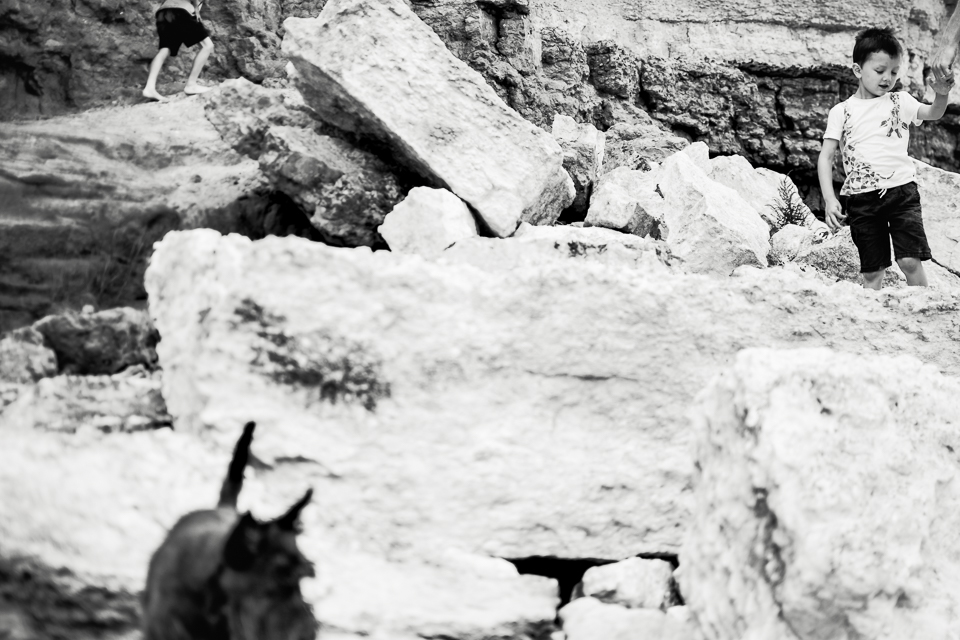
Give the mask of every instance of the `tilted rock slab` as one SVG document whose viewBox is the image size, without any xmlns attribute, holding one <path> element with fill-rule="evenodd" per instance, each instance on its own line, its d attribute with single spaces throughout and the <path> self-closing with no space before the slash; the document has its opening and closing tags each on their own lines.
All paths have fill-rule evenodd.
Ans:
<svg viewBox="0 0 960 640">
<path fill-rule="evenodd" d="M 960 448 L 960 381 L 910 357 L 865 357 L 823 349 L 745 351 L 700 397 L 695 420 L 698 470 L 694 480 L 695 513 L 680 559 L 681 590 L 708 640 L 822 640 L 853 637 L 881 640 L 960 639 Z"/>
<path fill-rule="evenodd" d="M 384 164 L 374 156 L 338 139 L 316 133 L 311 128 L 276 126 L 268 129 L 263 138 L 263 150 L 259 157 L 259 165 L 274 187 L 290 196 L 308 215 L 312 224 L 329 243 L 344 246 L 373 246 L 383 243 L 377 228 L 392 209 L 404 196 L 397 179 Z"/>
<path fill-rule="evenodd" d="M 306 100 L 324 119 L 345 130 L 371 136 L 389 144 L 409 167 L 452 191 L 473 207 L 495 236 L 510 236 L 520 221 L 550 225 L 574 197 L 573 183 L 562 167 L 562 151 L 551 135 L 529 123 L 504 104 L 478 73 L 454 57 L 432 30 L 419 19 L 402 0 L 330 0 L 317 19 L 287 18 L 282 49 L 297 69 L 297 85 Z"/>
<path fill-rule="evenodd" d="M 411 253 L 430 258 L 438 256 L 446 249 L 458 241 L 478 236 L 477 223 L 468 207 L 458 198 L 447 190 L 416 187 L 386 215 L 378 230 L 392 251 L 403 253 Z"/>
</svg>

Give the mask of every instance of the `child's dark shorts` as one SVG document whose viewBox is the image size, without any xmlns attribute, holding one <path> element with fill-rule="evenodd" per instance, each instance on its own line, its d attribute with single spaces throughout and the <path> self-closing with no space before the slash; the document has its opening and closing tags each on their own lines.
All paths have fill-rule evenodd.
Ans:
<svg viewBox="0 0 960 640">
<path fill-rule="evenodd" d="M 205 39 L 210 35 L 201 21 L 184 9 L 174 8 L 160 9 L 156 14 L 156 24 L 159 41 L 158 49 L 166 48 L 170 50 L 170 56 L 176 57 L 180 46 L 192 47 Z"/>
<path fill-rule="evenodd" d="M 847 222 L 850 226 L 852 238 L 858 250 L 861 264 L 860 273 L 866 273 L 879 271 L 891 267 L 890 246 L 891 238 L 896 259 L 911 258 L 930 260 L 932 256 L 925 234 L 922 221 L 920 195 L 915 181 L 883 191 L 877 190 L 848 196 L 846 202 Z"/>
</svg>

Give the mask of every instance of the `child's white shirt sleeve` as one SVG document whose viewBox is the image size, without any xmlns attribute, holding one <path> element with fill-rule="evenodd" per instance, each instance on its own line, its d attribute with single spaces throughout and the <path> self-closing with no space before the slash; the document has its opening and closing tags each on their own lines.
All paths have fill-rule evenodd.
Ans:
<svg viewBox="0 0 960 640">
<path fill-rule="evenodd" d="M 843 120 L 843 106 L 842 103 L 835 106 L 829 111 L 826 128 L 822 138 L 826 139 L 828 138 L 838 140 L 842 140 Z"/>
<path fill-rule="evenodd" d="M 904 91 L 898 92 L 900 100 L 900 107 L 901 111 L 900 116 L 902 121 L 910 122 L 916 126 L 921 125 L 923 121 L 917 118 L 918 112 L 922 104 L 911 95 Z"/>
</svg>

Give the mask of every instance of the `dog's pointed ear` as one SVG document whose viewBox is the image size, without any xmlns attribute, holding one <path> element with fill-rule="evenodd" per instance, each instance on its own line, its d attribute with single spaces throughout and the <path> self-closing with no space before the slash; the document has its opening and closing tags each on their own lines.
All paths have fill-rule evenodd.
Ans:
<svg viewBox="0 0 960 640">
<path fill-rule="evenodd" d="M 281 516 L 275 521 L 280 529 L 291 531 L 295 530 L 297 521 L 302 510 L 311 500 L 313 491 L 312 488 L 307 490 L 303 497 L 292 506 L 285 514 Z"/>
<path fill-rule="evenodd" d="M 241 516 L 227 540 L 224 548 L 223 559 L 225 566 L 236 571 L 245 571 L 250 569 L 256 558 L 262 539 L 261 526 L 248 511 Z"/>
</svg>

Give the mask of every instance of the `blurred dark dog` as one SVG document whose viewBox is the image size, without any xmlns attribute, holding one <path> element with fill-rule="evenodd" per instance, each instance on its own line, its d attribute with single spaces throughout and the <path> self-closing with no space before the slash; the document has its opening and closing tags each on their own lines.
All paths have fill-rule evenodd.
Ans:
<svg viewBox="0 0 960 640">
<path fill-rule="evenodd" d="M 216 508 L 188 513 L 176 523 L 151 560 L 142 600 L 144 640 L 315 640 L 318 626 L 311 609 L 303 599 L 299 585 L 301 578 L 314 576 L 313 566 L 299 550 L 296 543 L 299 514 L 312 497 L 312 488 L 283 515 L 275 520 L 260 523 L 248 512 L 242 515 L 236 511 L 237 498 L 242 486 L 255 424 L 249 422 L 236 445 Z"/>
</svg>

